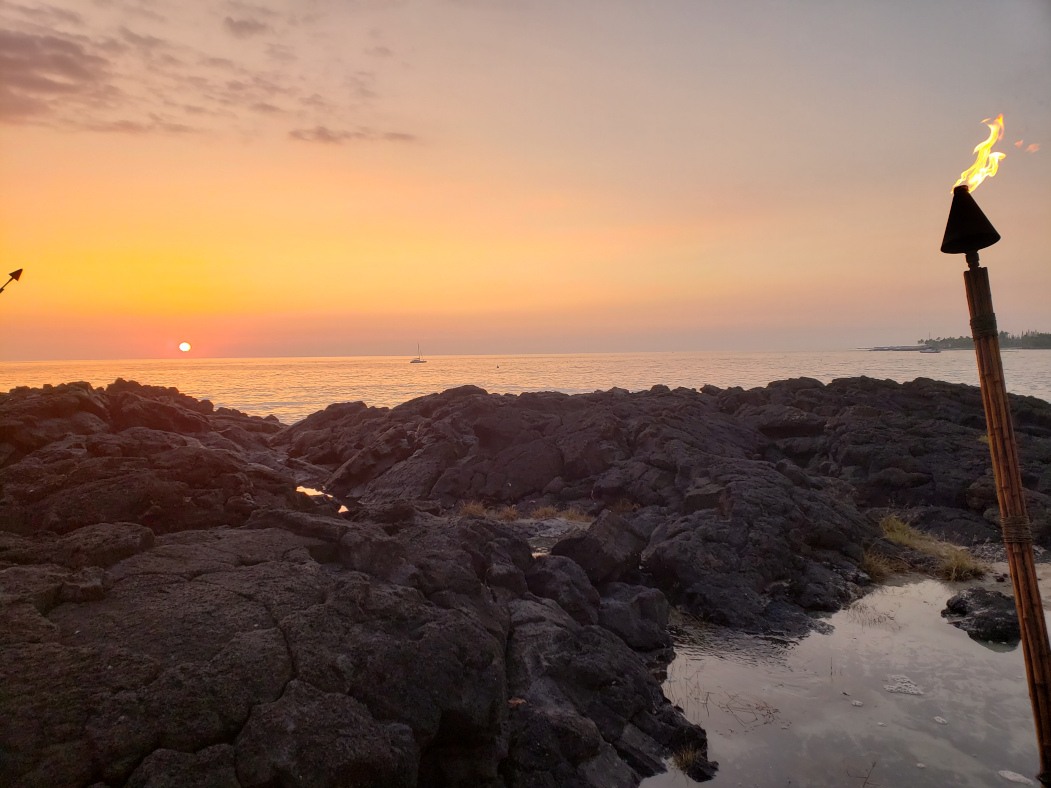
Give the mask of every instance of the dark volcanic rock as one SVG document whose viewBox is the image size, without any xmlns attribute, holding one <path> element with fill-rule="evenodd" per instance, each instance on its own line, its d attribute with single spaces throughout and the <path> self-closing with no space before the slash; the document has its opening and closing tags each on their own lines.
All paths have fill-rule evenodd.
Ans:
<svg viewBox="0 0 1051 788">
<path fill-rule="evenodd" d="M 551 548 L 551 554 L 568 557 L 583 568 L 589 579 L 595 584 L 617 580 L 624 574 L 636 568 L 642 551 L 647 542 L 645 536 L 635 530 L 627 520 L 607 509 L 586 529 L 564 537 Z"/>
<path fill-rule="evenodd" d="M 706 620 L 750 630 L 804 632 L 812 611 L 832 611 L 858 595 L 869 580 L 858 568 L 865 550 L 892 551 L 877 531 L 880 512 L 904 513 L 922 530 L 963 543 L 999 539 L 979 390 L 921 379 L 906 385 L 857 377 L 824 385 L 812 379 L 782 380 L 760 389 L 654 389 L 637 393 L 491 395 L 470 385 L 387 409 L 340 403 L 287 428 L 163 389 L 119 381 L 104 389 L 80 383 L 0 394 L 0 779 L 3 785 L 221 785 L 631 786 L 663 768 L 670 753 L 689 747 L 703 753 L 692 775 L 711 777 L 704 732 L 667 703 L 645 662 L 667 645 L 668 602 Z M 1051 404 L 1012 396 L 1027 502 L 1039 539 L 1051 537 Z M 441 514 L 466 499 L 498 505 L 578 507 L 598 519 L 560 539 L 549 556 L 534 558 L 521 526 Z M 348 511 L 338 515 L 339 502 L 295 493 L 307 481 L 342 499 Z M 979 613 L 980 636 L 1002 638 Z"/>
<path fill-rule="evenodd" d="M 655 529 L 642 556 L 642 565 L 671 598 L 693 614 L 720 624 L 756 630 L 768 627 L 796 632 L 808 626 L 801 610 L 835 610 L 859 594 L 858 585 L 865 582 L 856 565 L 862 559 L 861 545 L 876 539 L 875 528 L 847 501 L 823 491 L 798 487 L 769 464 L 742 460 L 724 464 L 722 472 L 713 474 L 725 488 L 732 503 L 728 516 L 708 509 L 668 520 Z"/>
<path fill-rule="evenodd" d="M 511 632 L 508 649 L 508 675 L 510 690 L 517 700 L 510 713 L 509 760 L 503 771 L 508 786 L 580 786 L 636 786 L 640 778 L 663 771 L 660 753 L 690 744 L 705 754 L 708 745 L 703 731 L 675 714 L 641 659 L 615 636 L 600 627 L 581 626 L 550 600 L 539 602 L 517 600 L 511 604 Z"/>
<path fill-rule="evenodd" d="M 704 747 L 704 733 L 672 711 L 646 667 L 622 641 L 596 626 L 581 628 L 553 600 L 546 603 L 560 633 L 551 668 L 531 675 L 550 695 L 537 739 L 515 737 L 515 692 L 533 697 L 532 682 L 510 686 L 522 660 L 535 661 L 550 644 L 549 633 L 515 621 L 516 604 L 540 605 L 526 587 L 527 572 L 538 582 L 528 544 L 502 526 L 479 519 L 444 519 L 417 510 L 411 521 L 383 526 L 285 510 L 259 509 L 247 527 L 185 531 L 159 536 L 134 524 L 94 524 L 61 536 L 6 536 L 0 574 L 0 784 L 84 787 L 99 782 L 140 786 L 213 785 L 224 786 L 529 785 L 536 759 L 552 760 L 554 773 L 580 775 L 584 785 L 637 784 L 640 775 L 656 772 L 680 740 Z M 587 579 L 572 561 L 548 558 L 579 584 Z M 577 720 L 573 733 L 554 725 L 561 714 Z M 552 754 L 545 743 L 554 735 L 563 748 Z"/>
<path fill-rule="evenodd" d="M 242 786 L 265 786 L 293 782 L 298 785 L 319 787 L 337 785 L 353 788 L 370 788 L 377 785 L 411 788 L 416 785 L 415 766 L 418 760 L 418 748 L 410 728 L 400 723 L 379 723 L 364 705 L 343 693 L 325 693 L 304 682 L 292 680 L 279 700 L 255 708 L 237 741 L 236 748 L 237 775 Z M 290 782 L 284 775 L 294 776 Z"/>
<path fill-rule="evenodd" d="M 854 597 L 868 580 L 857 568 L 865 547 L 878 541 L 877 519 L 863 516 L 867 509 L 902 511 L 922 530 L 965 545 L 1000 538 L 988 480 L 990 464 L 978 389 L 921 379 L 908 384 L 862 378 L 842 379 L 827 385 L 804 377 L 750 390 L 706 387 L 701 391 L 661 387 L 633 394 L 618 389 L 575 396 L 552 393 L 493 395 L 471 386 L 419 398 L 391 410 L 352 405 L 329 408 L 274 436 L 273 446 L 332 469 L 336 493 L 370 503 L 394 497 L 428 497 L 449 507 L 467 499 L 517 505 L 527 512 L 535 500 L 583 508 L 596 515 L 606 508 L 643 510 L 625 517 L 627 528 L 602 518 L 588 530 L 568 537 L 552 550 L 581 564 L 594 585 L 625 578 L 641 569 L 672 601 L 699 616 L 735 626 L 797 630 L 806 626 L 805 612 L 832 610 Z M 1051 454 L 1051 406 L 1031 398 L 1014 397 L 1027 497 L 1038 538 L 1051 538 L 1046 477 Z"/>
<path fill-rule="evenodd" d="M 281 473 L 259 462 L 264 459 L 279 464 L 265 445 L 266 436 L 281 429 L 278 423 L 224 409 L 214 413 L 210 402 L 199 402 L 174 390 L 118 381 L 103 390 L 81 382 L 37 389 L 20 388 L 0 397 L 0 530 L 26 535 L 44 532 L 63 534 L 93 523 L 129 522 L 144 525 L 158 533 L 241 524 L 257 506 L 294 506 L 297 501 L 292 473 Z"/>
<path fill-rule="evenodd" d="M 973 638 L 977 640 L 1016 644 L 1021 640 L 1020 628 L 1014 599 L 1000 592 L 977 588 L 970 588 L 954 596 L 948 600 L 942 614 L 954 626 L 965 631 Z"/>
<path fill-rule="evenodd" d="M 631 648 L 641 651 L 649 651 L 669 647 L 672 641 L 668 632 L 669 605 L 663 593 L 657 589 L 620 583 L 612 583 L 604 588 L 599 610 L 599 621 L 602 626 L 618 635 Z"/>
<path fill-rule="evenodd" d="M 539 597 L 552 599 L 577 622 L 585 625 L 598 623 L 599 617 L 598 612 L 600 597 L 583 569 L 573 559 L 558 555 L 547 555 L 537 559 L 529 569 L 526 575 L 529 590 Z"/>
</svg>

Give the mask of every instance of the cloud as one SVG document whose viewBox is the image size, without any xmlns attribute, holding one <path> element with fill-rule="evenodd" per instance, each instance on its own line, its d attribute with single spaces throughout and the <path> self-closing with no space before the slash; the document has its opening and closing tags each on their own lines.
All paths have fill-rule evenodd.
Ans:
<svg viewBox="0 0 1051 788">
<path fill-rule="evenodd" d="M 312 129 L 299 129 L 290 131 L 289 136 L 295 140 L 333 144 L 339 144 L 351 140 L 368 139 L 361 131 L 354 132 L 343 130 L 332 130 L 320 125 Z"/>
<path fill-rule="evenodd" d="M 338 144 L 356 141 L 411 142 L 416 137 L 400 130 L 384 131 L 375 109 L 383 98 L 379 86 L 379 68 L 394 54 L 376 32 L 361 45 L 333 41 L 323 19 L 286 30 L 286 17 L 252 0 L 220 0 L 211 24 L 220 23 L 226 34 L 261 45 L 245 49 L 196 35 L 184 25 L 148 22 L 139 10 L 154 8 L 175 14 L 176 5 L 167 0 L 92 0 L 106 12 L 78 8 L 75 12 L 31 0 L 0 0 L 0 124 L 33 124 L 66 130 L 131 134 L 201 132 L 234 132 L 242 134 L 288 134 L 295 140 Z M 279 43 L 272 34 L 283 31 Z"/>
<path fill-rule="evenodd" d="M 265 6 L 246 2 L 242 2 L 239 0 L 229 0 L 224 4 L 232 11 L 251 14 L 255 16 L 280 17 L 279 13 Z"/>
<path fill-rule="evenodd" d="M 321 109 L 329 107 L 329 102 L 324 99 L 319 93 L 314 93 L 309 96 L 299 98 L 299 103 L 305 106 L 317 108 Z"/>
<path fill-rule="evenodd" d="M 0 121 L 19 122 L 27 120 L 35 116 L 46 114 L 49 110 L 48 104 L 32 97 L 10 91 L 4 87 L 0 87 Z"/>
<path fill-rule="evenodd" d="M 51 109 L 51 100 L 61 96 L 96 96 L 105 91 L 103 87 L 109 63 L 105 58 L 91 53 L 78 42 L 53 35 L 36 35 L 7 30 L 0 31 L 0 119 L 15 120 L 48 113 Z"/>
<path fill-rule="evenodd" d="M 319 125 L 309 129 L 297 129 L 289 132 L 289 136 L 294 140 L 332 144 L 340 144 L 353 141 L 373 141 L 412 142 L 417 140 L 416 136 L 409 134 L 397 132 L 377 132 L 370 129 L 345 130 L 337 129 L 330 129 L 324 126 Z"/>
<path fill-rule="evenodd" d="M 144 50 L 152 50 L 164 46 L 168 43 L 163 39 L 154 36 L 138 34 L 123 26 L 119 30 L 121 36 L 124 41 L 134 46 Z"/>
<path fill-rule="evenodd" d="M 251 18 L 237 19 L 228 16 L 223 19 L 223 25 L 226 31 L 237 38 L 249 38 L 256 35 L 271 32 L 271 27 L 267 24 Z"/>
<path fill-rule="evenodd" d="M 42 4 L 35 7 L 31 7 L 10 3 L 2 2 L 0 5 L 3 9 L 11 11 L 32 21 L 46 25 L 50 25 L 63 23 L 79 27 L 84 24 L 84 18 L 79 14 L 70 10 L 49 5 Z"/>
<path fill-rule="evenodd" d="M 294 54 L 290 48 L 282 44 L 270 43 L 266 45 L 266 52 L 268 57 L 282 63 L 289 63 L 297 61 L 298 57 Z"/>
<path fill-rule="evenodd" d="M 156 132 L 162 132 L 178 134 L 194 132 L 198 130 L 188 125 L 167 121 L 158 117 L 151 117 L 150 122 L 143 122 L 128 120 L 121 120 L 106 122 L 97 122 L 85 124 L 85 128 L 93 131 L 100 132 L 133 134 L 135 135 Z"/>
<path fill-rule="evenodd" d="M 227 58 L 207 56 L 201 58 L 199 62 L 200 65 L 231 70 L 236 68 L 236 64 L 231 60 Z"/>
</svg>

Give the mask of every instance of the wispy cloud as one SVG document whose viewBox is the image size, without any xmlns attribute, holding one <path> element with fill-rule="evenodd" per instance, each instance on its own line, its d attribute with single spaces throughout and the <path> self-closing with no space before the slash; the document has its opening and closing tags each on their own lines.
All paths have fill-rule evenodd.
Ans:
<svg viewBox="0 0 1051 788">
<path fill-rule="evenodd" d="M 238 38 L 248 38 L 272 31 L 271 27 L 266 23 L 251 18 L 235 19 L 232 17 L 228 16 L 223 19 L 223 27 L 230 34 Z"/>
<path fill-rule="evenodd" d="M 153 50 L 165 46 L 168 42 L 164 39 L 150 35 L 145 35 L 137 33 L 123 26 L 119 28 L 120 36 L 124 41 L 133 46 L 145 50 Z"/>
<path fill-rule="evenodd" d="M 9 121 L 47 114 L 51 111 L 56 97 L 99 100 L 109 91 L 106 82 L 109 63 L 105 58 L 93 53 L 76 41 L 53 35 L 35 35 L 0 29 L 0 119 Z"/>
<path fill-rule="evenodd" d="M 342 129 L 331 129 L 320 125 L 313 128 L 305 129 L 297 129 L 288 133 L 293 140 L 331 144 L 342 144 L 347 142 L 364 141 L 413 142 L 417 140 L 416 135 L 398 132 L 379 132 L 369 129 L 346 130 Z"/>
<path fill-rule="evenodd" d="M 383 99 L 378 70 L 394 53 L 378 35 L 363 30 L 357 46 L 332 37 L 324 9 L 309 17 L 291 15 L 248 0 L 223 0 L 215 4 L 182 0 L 97 0 L 92 5 L 73 0 L 42 2 L 0 0 L 0 123 L 44 125 L 71 130 L 136 134 L 201 132 L 257 135 L 275 133 L 296 140 L 338 144 L 357 140 L 412 141 L 416 136 L 402 131 L 377 132 Z"/>
<path fill-rule="evenodd" d="M 135 135 L 153 133 L 158 131 L 175 134 L 194 133 L 196 129 L 187 125 L 168 121 L 158 116 L 153 116 L 149 121 L 145 122 L 126 120 L 86 124 L 85 127 L 97 132 L 133 134 Z"/>
<path fill-rule="evenodd" d="M 0 2 L 0 8 L 14 14 L 41 24 L 48 25 L 57 23 L 75 26 L 81 26 L 85 23 L 83 16 L 76 12 L 66 9 L 46 4 L 39 4 L 35 6 L 28 6 L 6 2 Z"/>
</svg>

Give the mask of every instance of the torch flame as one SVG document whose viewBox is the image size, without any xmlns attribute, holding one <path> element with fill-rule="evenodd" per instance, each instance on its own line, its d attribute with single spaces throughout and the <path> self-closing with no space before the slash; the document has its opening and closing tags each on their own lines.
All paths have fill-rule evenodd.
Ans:
<svg viewBox="0 0 1051 788">
<path fill-rule="evenodd" d="M 990 131 L 989 137 L 983 142 L 976 146 L 973 152 L 977 154 L 976 162 L 967 170 L 962 173 L 960 178 L 953 187 L 963 184 L 967 186 L 968 191 L 972 192 L 985 178 L 994 176 L 997 172 L 999 161 L 1004 158 L 1006 154 L 999 152 L 991 152 L 993 145 L 1003 137 L 1003 117 L 1001 113 L 993 122 L 985 121 Z"/>
</svg>

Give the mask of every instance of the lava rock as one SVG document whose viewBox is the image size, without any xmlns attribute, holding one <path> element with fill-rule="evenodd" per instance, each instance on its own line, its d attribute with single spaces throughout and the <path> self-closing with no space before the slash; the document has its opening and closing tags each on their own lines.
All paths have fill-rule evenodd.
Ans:
<svg viewBox="0 0 1051 788">
<path fill-rule="evenodd" d="M 650 651 L 670 647 L 671 639 L 668 630 L 669 606 L 668 601 L 660 590 L 643 586 L 635 586 L 622 583 L 610 583 L 604 588 L 599 608 L 599 624 L 617 635 L 631 648 L 642 651 Z"/>
<path fill-rule="evenodd" d="M 539 597 L 551 599 L 557 602 L 561 608 L 580 624 L 597 624 L 599 620 L 599 594 L 595 589 L 584 570 L 572 559 L 559 555 L 546 555 L 535 560 L 526 575 L 529 590 Z"/>
<path fill-rule="evenodd" d="M 613 582 L 626 573 L 636 568 L 641 553 L 646 544 L 645 538 L 633 529 L 628 521 L 611 511 L 606 510 L 585 530 L 565 536 L 551 548 L 552 555 L 566 556 L 582 567 L 592 583 Z"/>
<path fill-rule="evenodd" d="M 976 640 L 1015 644 L 1020 641 L 1021 633 L 1014 599 L 1000 592 L 977 588 L 970 588 L 950 598 L 941 614 L 954 626 L 965 631 Z"/>
</svg>

